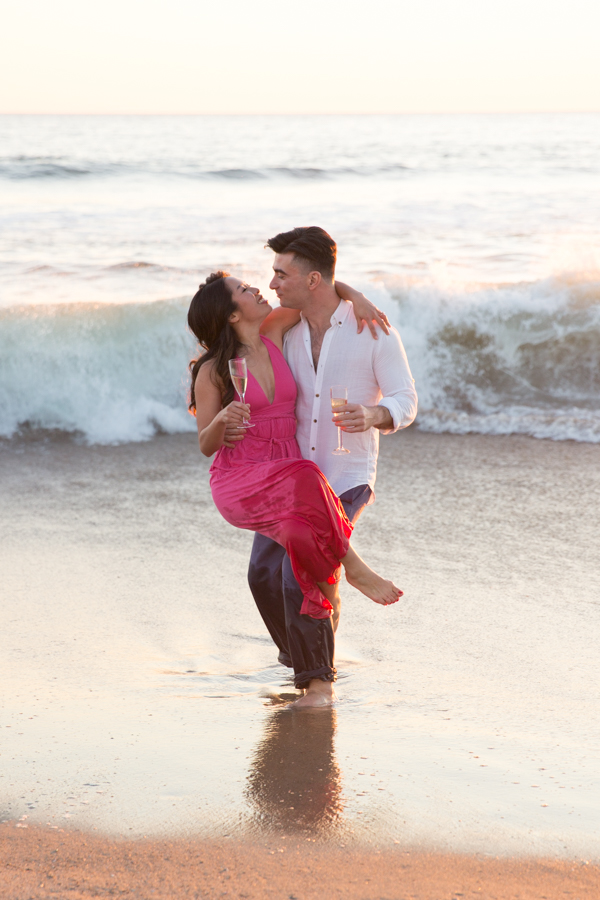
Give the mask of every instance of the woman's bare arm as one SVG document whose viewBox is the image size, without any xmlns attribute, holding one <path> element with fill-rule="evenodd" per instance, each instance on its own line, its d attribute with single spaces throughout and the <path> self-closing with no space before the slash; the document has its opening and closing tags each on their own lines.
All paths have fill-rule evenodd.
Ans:
<svg viewBox="0 0 600 900">
<path fill-rule="evenodd" d="M 300 321 L 300 311 L 281 307 L 277 307 L 270 312 L 261 325 L 260 329 L 260 333 L 274 342 L 281 351 L 283 348 L 283 335 Z"/>
<path fill-rule="evenodd" d="M 371 332 L 373 339 L 377 340 L 376 324 L 378 324 L 385 334 L 389 335 L 389 322 L 385 313 L 380 310 L 360 292 L 345 283 L 336 280 L 335 287 L 338 296 L 347 301 L 352 302 L 358 326 L 357 333 L 361 333 L 365 323 Z"/>
<path fill-rule="evenodd" d="M 222 447 L 224 442 L 225 429 L 229 426 L 239 427 L 245 419 L 250 418 L 250 406 L 234 401 L 222 408 L 221 391 L 213 382 L 211 377 L 213 366 L 210 361 L 199 368 L 195 384 L 196 417 L 200 449 L 204 455 L 210 457 Z"/>
<path fill-rule="evenodd" d="M 377 341 L 376 323 L 383 330 L 385 334 L 389 334 L 389 322 L 386 315 L 367 299 L 365 295 L 346 284 L 336 280 L 335 285 L 336 292 L 340 298 L 353 304 L 355 316 L 358 324 L 358 333 L 361 333 L 365 324 L 369 327 L 373 338 Z M 260 332 L 274 342 L 282 350 L 284 334 L 300 321 L 300 311 L 279 307 L 272 310 L 262 323 Z"/>
</svg>

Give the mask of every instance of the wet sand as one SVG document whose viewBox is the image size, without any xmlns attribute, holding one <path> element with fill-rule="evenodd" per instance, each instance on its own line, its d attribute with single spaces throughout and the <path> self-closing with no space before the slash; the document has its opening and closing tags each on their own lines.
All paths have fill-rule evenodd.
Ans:
<svg viewBox="0 0 600 900">
<path fill-rule="evenodd" d="M 382 852 L 325 848 L 282 838 L 266 846 L 229 841 L 139 841 L 111 840 L 90 835 L 33 829 L 21 830 L 5 825 L 0 826 L 0 889 L 3 900 L 40 900 L 65 896 L 77 900 L 107 896 L 138 897 L 172 900 L 183 898 L 246 898 L 256 900 L 272 897 L 287 900 L 319 900 L 323 897 L 345 900 L 440 900 L 476 897 L 487 900 L 562 900 L 566 897 L 594 900 L 600 896 L 600 867 L 586 863 L 549 860 L 512 860 L 393 850 Z"/>
<path fill-rule="evenodd" d="M 356 530 L 356 550 L 405 589 L 403 603 L 386 611 L 345 586 L 338 646 L 339 702 L 332 712 L 303 717 L 282 708 L 295 691 L 252 604 L 244 578 L 252 535 L 236 531 L 220 519 L 210 500 L 205 462 L 188 434 L 115 447 L 87 447 L 57 435 L 0 444 L 2 620 L 0 675 L 5 686 L 1 721 L 0 836 L 12 863 L 3 871 L 2 897 L 89 896 L 136 890 L 138 896 L 270 896 L 314 897 L 326 878 L 327 895 L 351 897 L 512 897 L 597 896 L 598 872 L 597 691 L 600 577 L 598 556 L 600 447 L 496 437 L 434 435 L 411 431 L 382 442 L 376 504 L 366 511 Z M 61 862 L 54 873 L 59 892 L 47 884 L 48 857 L 61 848 L 74 863 Z"/>
</svg>

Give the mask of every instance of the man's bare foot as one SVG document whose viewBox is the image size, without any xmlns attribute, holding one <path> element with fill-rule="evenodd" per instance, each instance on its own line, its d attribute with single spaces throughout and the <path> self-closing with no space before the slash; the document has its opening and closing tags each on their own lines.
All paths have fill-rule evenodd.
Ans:
<svg viewBox="0 0 600 900">
<path fill-rule="evenodd" d="M 334 690 L 333 682 L 322 681 L 321 679 L 313 679 L 305 693 L 302 697 L 289 705 L 290 708 L 304 708 L 327 707 L 331 706 L 337 699 Z"/>
<path fill-rule="evenodd" d="M 389 605 L 398 601 L 404 593 L 390 581 L 383 578 L 363 563 L 364 568 L 358 571 L 354 570 L 350 571 L 346 568 L 346 579 L 351 585 L 375 602 L 384 605 Z"/>
</svg>

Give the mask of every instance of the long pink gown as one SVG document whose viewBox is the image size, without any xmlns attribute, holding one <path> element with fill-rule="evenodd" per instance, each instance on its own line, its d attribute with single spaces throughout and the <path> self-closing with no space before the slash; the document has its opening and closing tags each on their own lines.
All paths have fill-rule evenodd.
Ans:
<svg viewBox="0 0 600 900">
<path fill-rule="evenodd" d="M 304 597 L 301 613 L 318 619 L 330 616 L 332 607 L 318 587 L 317 582 L 335 583 L 339 576 L 340 559 L 347 554 L 352 527 L 335 493 L 316 464 L 302 458 L 295 436 L 296 428 L 295 406 L 297 390 L 292 374 L 282 354 L 271 340 L 261 337 L 270 355 L 275 377 L 275 396 L 271 405 L 253 375 L 249 371 L 246 402 L 250 404 L 252 428 L 247 429 L 245 438 L 233 448 L 222 447 L 217 453 L 210 470 L 210 482 L 213 499 L 222 516 L 234 526 L 263 534 L 285 547 Z"/>
</svg>

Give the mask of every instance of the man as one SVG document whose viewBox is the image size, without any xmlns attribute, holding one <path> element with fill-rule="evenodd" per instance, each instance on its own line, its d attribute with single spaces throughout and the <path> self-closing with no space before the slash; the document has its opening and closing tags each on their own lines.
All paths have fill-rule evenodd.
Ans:
<svg viewBox="0 0 600 900">
<path fill-rule="evenodd" d="M 334 275 L 337 251 L 336 243 L 322 228 L 312 226 L 278 234 L 267 243 L 275 253 L 271 286 L 283 307 L 301 311 L 301 321 L 285 335 L 284 353 L 297 384 L 297 438 L 303 457 L 317 463 L 339 497 L 350 521 L 355 524 L 365 506 L 373 502 L 380 430 L 386 435 L 412 424 L 417 412 L 417 395 L 399 334 L 393 329 L 374 340 L 366 329 L 359 334 L 351 304 L 341 300 L 334 289 Z M 339 618 L 339 602 L 330 618 L 318 619 L 300 614 L 303 598 L 284 548 L 262 535 L 256 533 L 247 577 L 257 606 L 279 651 L 279 661 L 294 668 L 296 687 L 307 690 L 296 706 L 327 706 L 335 700 L 334 634 Z M 335 384 L 347 387 L 349 402 L 336 410 L 336 419 L 332 418 L 329 388 Z M 340 420 L 348 453 L 334 456 Z"/>
</svg>

